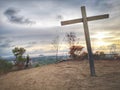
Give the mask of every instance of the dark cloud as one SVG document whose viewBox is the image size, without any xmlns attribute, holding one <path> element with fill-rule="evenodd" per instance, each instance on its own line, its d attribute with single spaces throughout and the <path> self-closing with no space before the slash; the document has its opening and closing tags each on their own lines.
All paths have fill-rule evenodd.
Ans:
<svg viewBox="0 0 120 90">
<path fill-rule="evenodd" d="M 5 53 L 5 51 L 6 51 L 6 54 L 10 49 L 12 47 L 12 43 L 15 42 L 9 38 L 11 38 L 3 37 L 3 36 L 0 36 L 0 55 L 3 54 L 3 51 Z M 6 50 L 7 50 L 7 51 Z"/>
<path fill-rule="evenodd" d="M 10 22 L 20 24 L 31 24 L 36 23 L 34 21 L 30 20 L 30 19 L 23 16 L 19 16 L 21 15 L 17 14 L 21 11 L 19 9 L 13 8 L 8 8 L 4 13 L 4 14 L 8 19 Z"/>
<path fill-rule="evenodd" d="M 12 54 L 12 50 L 11 52 L 12 49 L 11 49 L 13 46 L 14 41 L 11 39 L 6 37 L 0 36 L 0 56 L 8 56 Z"/>
<path fill-rule="evenodd" d="M 37 44 L 39 42 L 33 41 L 32 42 L 28 42 L 28 44 L 33 45 L 33 44 Z"/>
<path fill-rule="evenodd" d="M 99 9 L 107 10 L 107 8 L 111 9 L 113 5 L 113 4 L 105 0 L 101 1 L 100 0 L 96 0 L 94 4 L 98 6 Z M 102 7 L 101 8 L 101 6 L 102 6 Z"/>
<path fill-rule="evenodd" d="M 1 41 L 2 40 L 6 38 L 7 37 L 1 36 L 0 37 L 0 43 Z"/>
<path fill-rule="evenodd" d="M 5 15 L 12 16 L 16 15 L 20 10 L 19 10 L 15 8 L 8 8 L 4 13 Z"/>
<path fill-rule="evenodd" d="M 38 41 L 33 41 L 26 43 L 25 49 L 26 48 L 30 48 L 34 46 L 36 44 L 38 44 Z"/>
<path fill-rule="evenodd" d="M 3 48 L 10 47 L 10 44 L 6 43 L 2 43 L 1 45 L 0 43 L 0 49 L 2 47 Z"/>
<path fill-rule="evenodd" d="M 11 47 L 11 43 L 15 41 L 8 39 L 6 39 L 5 36 L 2 40 L 1 38 L 0 44 L 0 48 L 7 48 Z"/>
<path fill-rule="evenodd" d="M 63 18 L 63 16 L 61 15 L 57 15 L 56 18 L 58 20 L 62 20 Z"/>
</svg>

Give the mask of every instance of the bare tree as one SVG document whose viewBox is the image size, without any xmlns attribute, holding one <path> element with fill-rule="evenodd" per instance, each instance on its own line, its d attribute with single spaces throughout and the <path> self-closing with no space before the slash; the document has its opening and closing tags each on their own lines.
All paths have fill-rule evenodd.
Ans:
<svg viewBox="0 0 120 90">
<path fill-rule="evenodd" d="M 74 59 L 77 57 L 79 58 L 83 58 L 86 54 L 86 52 L 83 53 L 82 51 L 84 47 L 80 45 L 79 41 L 80 39 L 81 38 L 77 38 L 76 34 L 73 32 L 68 33 L 66 34 L 67 42 L 69 46 L 69 51 L 70 49 L 69 53 L 71 58 Z"/>
<path fill-rule="evenodd" d="M 110 52 L 110 54 L 116 54 L 117 53 L 116 50 L 116 44 L 113 44 L 109 46 Z"/>
<path fill-rule="evenodd" d="M 66 36 L 69 47 L 70 49 L 70 47 L 75 45 L 76 41 L 76 34 L 73 32 L 69 32 L 71 33 L 66 33 Z"/>
<path fill-rule="evenodd" d="M 57 35 L 52 41 L 52 43 L 51 43 L 55 51 L 56 55 L 56 60 L 58 60 L 58 53 L 60 46 L 60 37 Z"/>
</svg>

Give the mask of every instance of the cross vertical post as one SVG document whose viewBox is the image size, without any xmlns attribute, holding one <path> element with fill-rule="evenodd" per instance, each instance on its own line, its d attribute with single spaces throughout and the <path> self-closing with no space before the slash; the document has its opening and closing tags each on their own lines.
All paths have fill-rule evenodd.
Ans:
<svg viewBox="0 0 120 90">
<path fill-rule="evenodd" d="M 90 38 L 89 31 L 87 19 L 85 6 L 84 6 L 82 7 L 81 8 L 82 16 L 84 29 L 85 36 L 87 48 L 89 61 L 90 67 L 91 76 L 95 76 L 96 75 L 95 72 L 94 64 L 93 53 L 92 52 Z"/>
</svg>

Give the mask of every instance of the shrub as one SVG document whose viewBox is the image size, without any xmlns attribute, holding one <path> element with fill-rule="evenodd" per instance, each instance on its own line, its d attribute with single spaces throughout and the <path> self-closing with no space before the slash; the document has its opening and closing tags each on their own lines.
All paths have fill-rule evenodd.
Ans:
<svg viewBox="0 0 120 90">
<path fill-rule="evenodd" d="M 0 60 L 0 74 L 2 74 L 8 72 L 12 70 L 13 64 L 5 60 L 1 59 Z"/>
<path fill-rule="evenodd" d="M 41 65 L 37 63 L 35 66 L 35 67 L 39 67 Z"/>
</svg>

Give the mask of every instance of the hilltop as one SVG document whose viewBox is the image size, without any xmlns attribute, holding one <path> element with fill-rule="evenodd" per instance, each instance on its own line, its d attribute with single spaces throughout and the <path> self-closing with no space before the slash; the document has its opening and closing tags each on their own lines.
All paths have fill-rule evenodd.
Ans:
<svg viewBox="0 0 120 90">
<path fill-rule="evenodd" d="M 5 75 L 1 76 L 0 77 L 0 90 L 120 90 L 120 61 L 116 60 L 109 61 L 101 60 L 96 60 L 95 63 L 96 72 L 97 76 L 95 77 L 90 77 L 89 69 L 89 65 L 88 60 L 83 60 L 85 61 L 66 61 L 55 64 L 47 65 L 40 67 L 29 69 L 19 71 L 11 72 Z"/>
</svg>

